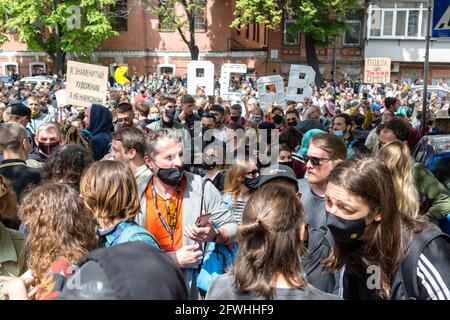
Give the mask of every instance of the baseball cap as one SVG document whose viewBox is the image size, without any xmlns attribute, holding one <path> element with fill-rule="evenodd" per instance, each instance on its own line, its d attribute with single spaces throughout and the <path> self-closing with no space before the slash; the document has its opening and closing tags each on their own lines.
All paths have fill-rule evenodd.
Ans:
<svg viewBox="0 0 450 320">
<path fill-rule="evenodd" d="M 272 180 L 276 179 L 280 179 L 280 178 L 288 180 L 293 183 L 294 183 L 298 191 L 298 181 L 295 173 L 292 168 L 285 165 L 277 164 L 262 169 L 259 179 L 257 187 L 262 187 L 266 183 Z"/>
<path fill-rule="evenodd" d="M 17 103 L 13 104 L 14 103 L 10 103 L 11 109 L 11 115 L 24 116 L 31 117 L 31 109 L 22 105 L 18 100 Z M 14 100 L 13 102 L 15 102 Z"/>
</svg>

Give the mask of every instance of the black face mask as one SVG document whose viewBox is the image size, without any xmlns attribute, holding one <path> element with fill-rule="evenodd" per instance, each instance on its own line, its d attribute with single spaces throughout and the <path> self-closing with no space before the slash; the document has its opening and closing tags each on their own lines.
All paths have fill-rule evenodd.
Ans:
<svg viewBox="0 0 450 320">
<path fill-rule="evenodd" d="M 245 177 L 244 178 L 244 183 L 246 187 L 252 191 L 257 189 L 258 188 L 258 184 L 260 179 L 260 176 L 256 177 L 258 178 L 252 178 L 252 179 Z"/>
<path fill-rule="evenodd" d="M 173 167 L 175 168 L 159 168 L 157 173 L 157 177 L 164 183 L 171 186 L 177 186 L 179 183 L 183 175 L 185 169 L 181 169 L 177 167 Z"/>
<path fill-rule="evenodd" d="M 206 156 L 203 164 L 203 168 L 208 171 L 214 169 L 216 166 L 217 165 L 216 162 L 213 157 L 209 156 Z"/>
<path fill-rule="evenodd" d="M 145 90 L 140 90 L 140 92 L 142 95 L 145 94 Z"/>
<path fill-rule="evenodd" d="M 174 118 L 176 111 L 175 109 L 169 109 L 171 110 L 166 110 L 165 112 L 167 117 L 168 117 L 170 122 L 172 122 Z"/>
<path fill-rule="evenodd" d="M 238 122 L 240 120 L 240 116 L 231 116 L 230 119 L 234 122 Z"/>
<path fill-rule="evenodd" d="M 288 126 L 291 127 L 295 127 L 297 125 L 297 121 L 291 121 L 293 122 L 288 122 Z"/>
<path fill-rule="evenodd" d="M 339 217 L 327 211 L 327 225 L 333 237 L 336 242 L 345 243 L 351 243 L 356 241 L 361 238 L 366 228 L 365 218 L 354 220 L 347 220 Z"/>
<path fill-rule="evenodd" d="M 283 116 L 277 114 L 273 116 L 273 122 L 276 124 L 281 124 L 283 120 Z"/>
<path fill-rule="evenodd" d="M 39 142 L 38 144 L 38 148 L 39 148 L 41 152 L 48 156 L 50 156 L 55 148 L 59 146 L 60 144 L 59 142 L 49 143 L 45 143 Z"/>
</svg>

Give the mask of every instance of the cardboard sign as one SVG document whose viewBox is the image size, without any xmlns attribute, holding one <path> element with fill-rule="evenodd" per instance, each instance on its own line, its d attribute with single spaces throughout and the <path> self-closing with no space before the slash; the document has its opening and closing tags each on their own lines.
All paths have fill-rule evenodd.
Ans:
<svg viewBox="0 0 450 320">
<path fill-rule="evenodd" d="M 315 82 L 315 76 L 316 72 L 314 70 L 311 66 L 303 65 L 291 65 L 288 86 L 288 90 L 286 96 L 286 100 L 299 102 L 303 102 L 305 97 L 311 97 L 313 92 L 311 85 Z"/>
<path fill-rule="evenodd" d="M 365 61 L 364 82 L 372 84 L 385 83 L 390 83 L 391 69 L 391 58 L 380 57 L 382 58 L 374 57 L 376 58 L 366 58 Z"/>
<path fill-rule="evenodd" d="M 214 64 L 209 61 L 189 61 L 187 68 L 188 70 L 187 87 L 188 94 L 195 96 L 198 87 L 204 87 L 206 95 L 211 96 L 214 94 Z"/>
<path fill-rule="evenodd" d="M 108 68 L 106 67 L 72 61 L 68 61 L 67 68 L 67 104 L 85 107 L 88 107 L 92 104 L 99 104 L 106 105 L 108 72 Z"/>
<path fill-rule="evenodd" d="M 284 106 L 285 102 L 284 85 L 283 78 L 279 75 L 268 76 L 262 77 L 257 80 L 257 86 L 258 94 L 260 102 L 260 105 L 263 110 L 267 110 L 267 105 L 271 103 L 276 103 L 277 105 Z"/>
<path fill-rule="evenodd" d="M 221 77 L 220 81 L 221 89 L 220 95 L 222 99 L 227 100 L 237 100 L 237 101 L 241 100 L 242 94 L 240 86 L 234 91 L 230 91 L 231 74 L 247 74 L 247 66 L 243 64 L 230 64 L 228 63 L 221 66 Z"/>
<path fill-rule="evenodd" d="M 66 89 L 61 89 L 55 92 L 55 97 L 57 101 L 57 106 L 66 106 L 67 104 L 67 98 L 66 100 L 67 94 Z"/>
</svg>

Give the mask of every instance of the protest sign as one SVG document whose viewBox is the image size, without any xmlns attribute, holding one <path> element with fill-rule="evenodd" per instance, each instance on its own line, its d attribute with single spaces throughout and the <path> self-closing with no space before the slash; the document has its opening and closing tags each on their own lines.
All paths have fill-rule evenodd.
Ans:
<svg viewBox="0 0 450 320">
<path fill-rule="evenodd" d="M 312 67 L 305 65 L 291 65 L 288 86 L 288 90 L 286 96 L 286 100 L 299 102 L 303 102 L 305 97 L 312 97 L 313 90 L 310 84 L 315 82 L 315 72 Z"/>
<path fill-rule="evenodd" d="M 67 101 L 66 97 L 67 93 L 66 89 L 61 89 L 55 92 L 55 97 L 57 102 L 57 106 L 65 106 L 67 105 Z"/>
<path fill-rule="evenodd" d="M 390 83 L 391 67 L 391 58 L 379 57 L 374 57 L 365 59 L 364 80 L 365 83 L 373 84 L 382 83 Z"/>
<path fill-rule="evenodd" d="M 106 67 L 72 61 L 68 61 L 67 68 L 67 87 L 66 85 L 67 92 L 67 104 L 85 107 L 88 107 L 92 104 L 100 104 L 105 105 L 106 103 L 107 88 L 108 72 L 108 68 Z"/>
<path fill-rule="evenodd" d="M 273 103 L 282 106 L 284 106 L 285 101 L 284 86 L 283 78 L 279 75 L 273 75 L 271 76 L 262 77 L 257 80 L 257 86 L 258 94 L 260 101 L 260 105 L 263 110 L 266 110 L 268 104 Z"/>
<path fill-rule="evenodd" d="M 204 87 L 206 95 L 211 96 L 214 94 L 214 64 L 209 61 L 190 61 L 188 64 L 188 71 L 187 86 L 188 94 L 195 96 L 198 87 Z"/>
</svg>

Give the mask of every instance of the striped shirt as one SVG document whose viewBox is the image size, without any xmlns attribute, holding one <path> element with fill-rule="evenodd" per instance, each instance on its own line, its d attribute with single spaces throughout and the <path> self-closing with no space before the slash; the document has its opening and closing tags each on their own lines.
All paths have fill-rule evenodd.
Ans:
<svg viewBox="0 0 450 320">
<path fill-rule="evenodd" d="M 242 218 L 244 210 L 246 203 L 247 202 L 238 200 L 234 205 L 233 210 L 233 212 L 236 222 L 240 225 L 242 221 Z"/>
<path fill-rule="evenodd" d="M 422 252 L 419 257 L 419 261 L 417 269 L 417 274 L 421 281 L 421 283 L 428 293 L 429 299 L 434 300 L 450 300 L 450 292 L 440 272 L 436 268 Z"/>
</svg>

